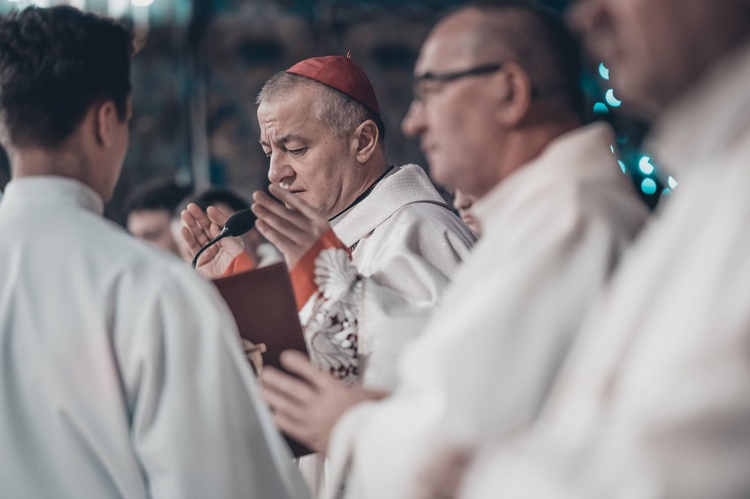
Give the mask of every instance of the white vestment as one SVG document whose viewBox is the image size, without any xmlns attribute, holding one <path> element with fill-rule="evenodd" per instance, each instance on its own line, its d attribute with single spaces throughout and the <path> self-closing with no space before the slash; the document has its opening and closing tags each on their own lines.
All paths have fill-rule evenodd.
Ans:
<svg viewBox="0 0 750 499">
<path fill-rule="evenodd" d="M 352 252 L 350 260 L 342 250 L 325 250 L 315 262 L 321 296 L 314 296 L 300 313 L 310 345 L 310 355 L 316 362 L 348 381 L 360 380 L 366 388 L 392 390 L 395 384 L 395 362 L 405 345 L 421 334 L 457 266 L 467 255 L 476 239 L 473 234 L 449 208 L 430 182 L 423 170 L 416 164 L 394 169 L 377 184 L 368 196 L 331 222 L 335 234 Z"/>
<path fill-rule="evenodd" d="M 342 250 L 326 249 L 315 261 L 320 293 L 312 297 L 300 313 L 311 357 L 315 363 L 347 382 L 361 382 L 365 388 L 391 390 L 395 387 L 395 364 L 404 347 L 421 334 L 458 265 L 468 254 L 477 238 L 450 209 L 419 166 L 411 164 L 391 170 L 366 197 L 330 222 L 337 238 L 352 251 L 350 257 Z M 300 459 L 300 466 L 310 486 L 318 495 L 324 486 L 323 460 L 316 455 Z"/>
<path fill-rule="evenodd" d="M 504 497 L 545 498 L 730 499 L 750 497 L 750 220 L 750 44 L 742 51 L 723 60 L 688 92 L 680 97 L 658 121 L 650 145 L 658 162 L 674 173 L 680 185 L 671 197 L 662 201 L 660 213 L 644 232 L 619 269 L 606 296 L 592 314 L 557 383 L 539 424 L 529 435 L 514 442 L 497 443 L 468 477 L 465 497 L 494 499 Z"/>
<path fill-rule="evenodd" d="M 177 258 L 145 245 L 102 217 L 103 201 L 93 190 L 73 180 L 57 177 L 29 177 L 9 182 L 0 210 L 0 473 L 0 496 L 10 498 L 262 498 L 303 498 L 309 494 L 265 406 L 259 401 L 256 383 L 242 351 L 235 326 L 217 292 Z"/>
<path fill-rule="evenodd" d="M 410 346 L 399 364 L 400 383 L 396 394 L 383 402 L 362 404 L 346 413 L 335 429 L 329 456 L 335 474 L 330 483 L 337 486 L 349 467 L 346 498 L 408 498 L 415 492 L 417 476 L 439 452 L 448 449 L 473 450 L 490 437 L 509 433 L 533 419 L 581 320 L 624 249 L 647 216 L 647 209 L 635 194 L 628 178 L 622 174 L 610 147 L 615 138 L 607 125 L 597 124 L 567 133 L 550 143 L 538 157 L 512 174 L 473 206 L 483 228 L 483 238 L 458 273 L 424 335 Z M 338 494 L 333 486 L 329 496 Z"/>
</svg>

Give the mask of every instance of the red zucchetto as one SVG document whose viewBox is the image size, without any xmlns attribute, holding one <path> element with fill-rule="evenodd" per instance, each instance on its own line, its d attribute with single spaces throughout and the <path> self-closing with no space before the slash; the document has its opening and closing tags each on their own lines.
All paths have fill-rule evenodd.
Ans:
<svg viewBox="0 0 750 499">
<path fill-rule="evenodd" d="M 286 72 L 303 76 L 324 84 L 344 93 L 379 115 L 379 106 L 371 83 L 363 70 L 351 61 L 351 51 L 345 56 L 329 56 L 306 59 L 289 68 Z"/>
</svg>

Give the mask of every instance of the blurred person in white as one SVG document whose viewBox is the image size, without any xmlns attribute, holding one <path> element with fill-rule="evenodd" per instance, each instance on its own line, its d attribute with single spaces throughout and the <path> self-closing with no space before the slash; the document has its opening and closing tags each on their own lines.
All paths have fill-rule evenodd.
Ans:
<svg viewBox="0 0 750 499">
<path fill-rule="evenodd" d="M 482 238 L 459 271 L 424 333 L 408 347 L 398 364 L 396 393 L 380 402 L 366 401 L 348 410 L 337 422 L 343 397 L 293 355 L 286 356 L 287 367 L 298 372 L 313 388 L 281 378 L 271 369 L 264 373 L 264 395 L 274 392 L 273 406 L 277 421 L 295 437 L 327 449 L 332 477 L 327 496 L 407 498 L 420 491 L 419 475 L 433 468 L 433 458 L 473 451 L 488 438 L 508 434 L 532 420 L 581 321 L 620 256 L 648 215 L 610 149 L 615 136 L 605 123 L 582 126 L 578 50 L 560 19 L 528 5 L 465 5 L 439 22 L 425 41 L 415 68 L 415 98 L 402 126 L 406 134 L 420 138 L 434 181 L 477 201 L 473 208 L 482 228 Z"/>
<path fill-rule="evenodd" d="M 627 105 L 654 120 L 645 148 L 680 184 L 667 200 L 614 276 L 610 289 L 592 313 L 555 386 L 538 425 L 516 441 L 497 442 L 466 478 L 465 498 L 637 498 L 724 499 L 750 497 L 750 306 L 750 198 L 747 191 L 750 180 L 750 3 L 746 0 L 581 0 L 569 12 L 570 23 L 580 31 L 595 63 L 605 61 L 617 96 Z"/>
<path fill-rule="evenodd" d="M 172 214 L 171 229 L 172 234 L 177 244 L 178 252 L 185 261 L 191 262 L 195 254 L 181 233 L 183 224 L 182 217 L 182 212 L 187 209 L 187 205 L 193 203 L 205 212 L 209 206 L 213 206 L 227 217 L 239 211 L 250 208 L 248 202 L 235 192 L 230 189 L 219 187 L 214 187 L 192 194 L 182 200 Z M 256 229 L 252 229 L 237 239 L 251 258 L 255 267 L 261 267 L 283 261 L 283 255 L 270 243 L 264 239 Z"/>
<path fill-rule="evenodd" d="M 232 318 L 216 292 L 179 260 L 140 242 L 101 216 L 120 174 L 127 146 L 131 105 L 129 77 L 133 35 L 115 22 L 67 7 L 42 8 L 30 7 L 0 19 L 0 138 L 10 157 L 12 177 L 0 208 L 0 393 L 0 495 L 11 498 L 207 498 L 300 498 L 308 493 L 258 393 Z"/>
<path fill-rule="evenodd" d="M 173 180 L 157 179 L 137 186 L 130 194 L 125 203 L 126 225 L 128 231 L 136 237 L 153 245 L 175 254 L 179 255 L 179 242 L 171 230 L 171 223 L 172 215 L 177 206 L 191 191 L 190 187 L 180 185 Z"/>
</svg>

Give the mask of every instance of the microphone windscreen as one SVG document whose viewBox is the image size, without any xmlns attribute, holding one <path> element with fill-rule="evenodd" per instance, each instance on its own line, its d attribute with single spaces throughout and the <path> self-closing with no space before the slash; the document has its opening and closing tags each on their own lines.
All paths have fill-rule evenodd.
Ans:
<svg viewBox="0 0 750 499">
<path fill-rule="evenodd" d="M 227 221 L 224 228 L 226 231 L 228 236 L 235 237 L 241 236 L 253 228 L 257 217 L 254 214 L 250 209 L 244 209 L 233 214 Z"/>
</svg>

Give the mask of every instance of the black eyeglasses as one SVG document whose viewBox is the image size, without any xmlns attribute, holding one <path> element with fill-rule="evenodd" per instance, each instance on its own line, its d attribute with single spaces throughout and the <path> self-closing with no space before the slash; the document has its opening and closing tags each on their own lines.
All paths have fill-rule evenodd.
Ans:
<svg viewBox="0 0 750 499">
<path fill-rule="evenodd" d="M 483 75 L 493 73 L 501 69 L 504 63 L 495 63 L 476 67 L 460 71 L 439 73 L 427 72 L 414 78 L 416 82 L 424 81 L 447 82 L 466 77 Z"/>
<path fill-rule="evenodd" d="M 427 96 L 439 90 L 443 84 L 467 77 L 486 75 L 496 72 L 502 69 L 505 63 L 501 62 L 479 66 L 459 71 L 438 73 L 429 71 L 420 75 L 414 77 L 414 100 L 417 102 L 423 102 Z M 538 98 L 540 93 L 538 88 L 532 86 L 531 91 L 532 100 Z M 429 88 L 429 83 L 433 83 L 437 84 L 436 88 Z"/>
<path fill-rule="evenodd" d="M 415 102 L 424 102 L 432 94 L 439 91 L 444 84 L 463 78 L 487 75 L 498 71 L 503 67 L 503 63 L 495 63 L 475 67 L 459 71 L 438 73 L 429 71 L 420 75 L 415 76 L 413 94 Z"/>
</svg>

